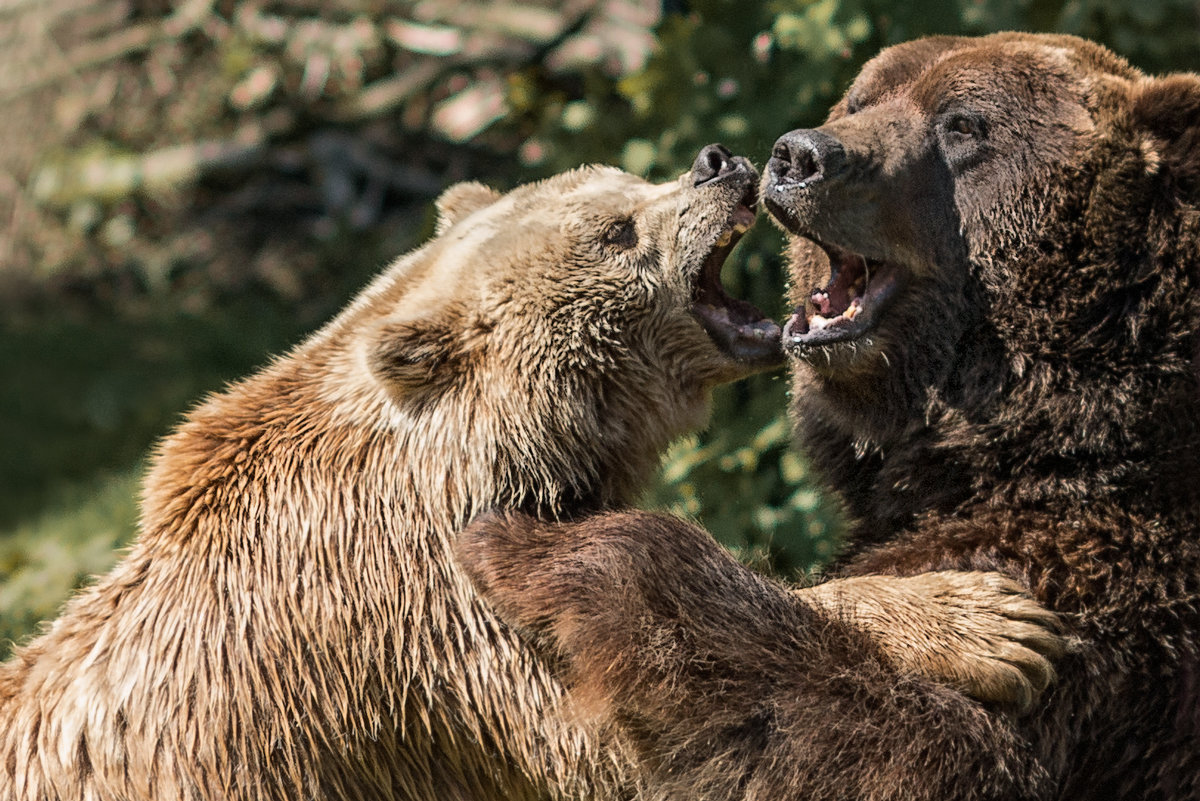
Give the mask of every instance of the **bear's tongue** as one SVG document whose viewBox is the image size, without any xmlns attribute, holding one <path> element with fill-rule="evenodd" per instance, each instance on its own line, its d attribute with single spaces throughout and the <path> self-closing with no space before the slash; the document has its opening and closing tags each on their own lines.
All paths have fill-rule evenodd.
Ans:
<svg viewBox="0 0 1200 801">
<path fill-rule="evenodd" d="M 899 269 L 893 264 L 866 259 L 861 255 L 832 246 L 822 245 L 829 259 L 831 273 L 829 282 L 825 287 L 813 289 L 808 298 L 811 312 L 803 306 L 795 309 L 783 332 L 784 344 L 818 345 L 853 339 L 872 327 L 878 314 L 898 285 Z"/>
<path fill-rule="evenodd" d="M 731 297 L 721 284 L 720 273 L 726 259 L 744 233 L 754 221 L 755 213 L 750 205 L 742 204 L 735 208 L 730 220 L 730 226 L 719 238 L 714 250 L 705 258 L 693 287 L 693 312 L 714 343 L 728 355 L 749 365 L 768 367 L 781 363 L 782 358 L 780 343 L 781 331 L 780 326 L 747 301 Z"/>
<path fill-rule="evenodd" d="M 824 288 L 815 288 L 810 295 L 810 302 L 816 311 L 808 320 L 809 329 L 823 328 L 839 319 L 853 320 L 862 308 L 862 300 L 870 281 L 870 267 L 862 256 L 848 253 L 843 255 L 841 261 L 833 267 L 830 283 Z"/>
</svg>

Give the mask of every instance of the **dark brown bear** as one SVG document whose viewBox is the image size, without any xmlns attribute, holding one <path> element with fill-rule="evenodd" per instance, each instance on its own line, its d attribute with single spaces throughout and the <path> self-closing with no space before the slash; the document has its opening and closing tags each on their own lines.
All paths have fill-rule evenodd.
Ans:
<svg viewBox="0 0 1200 801">
<path fill-rule="evenodd" d="M 934 38 L 890 48 L 870 62 L 822 127 L 781 136 L 764 176 L 764 205 L 792 236 L 794 313 L 783 335 L 795 372 L 795 412 L 800 442 L 845 501 L 856 523 L 839 574 L 913 574 L 949 568 L 1006 572 L 1064 617 L 1079 646 L 1059 663 L 1060 681 L 1035 714 L 1008 715 L 922 681 L 898 677 L 823 615 L 727 558 L 704 533 L 673 519 L 637 514 L 594 518 L 576 527 L 550 527 L 517 517 L 495 518 L 470 529 L 459 553 L 500 612 L 558 647 L 577 692 L 614 725 L 642 760 L 661 797 L 721 799 L 1195 799 L 1200 795 L 1200 400 L 1196 372 L 1200 341 L 1200 77 L 1147 77 L 1099 46 L 1070 37 L 1002 34 L 979 39 Z"/>
</svg>

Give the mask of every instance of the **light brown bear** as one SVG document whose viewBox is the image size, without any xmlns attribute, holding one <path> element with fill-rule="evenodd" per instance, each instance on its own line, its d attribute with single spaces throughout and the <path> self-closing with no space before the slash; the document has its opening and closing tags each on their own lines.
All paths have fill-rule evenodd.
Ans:
<svg viewBox="0 0 1200 801">
<path fill-rule="evenodd" d="M 720 264 L 754 216 L 757 175 L 749 163 L 711 146 L 681 180 L 658 186 L 609 168 L 582 169 L 502 195 L 476 184 L 457 185 L 440 198 L 437 237 L 395 263 L 330 324 L 263 371 L 203 403 L 161 446 L 145 484 L 140 537 L 117 568 L 68 604 L 61 618 L 0 669 L 0 799 L 455 799 L 627 797 L 637 784 L 622 758 L 563 708 L 563 690 L 546 665 L 486 609 L 450 559 L 453 533 L 484 509 L 509 508 L 560 519 L 630 502 L 672 438 L 705 422 L 712 387 L 779 363 L 779 328 L 719 287 Z M 959 638 L 954 666 L 896 648 L 895 659 L 974 686 L 990 698 L 1023 700 L 1044 685 L 1056 640 L 1044 631 L 1045 615 L 995 576 L 951 573 L 920 582 L 878 580 L 910 606 L 891 627 L 941 630 L 953 641 L 963 623 L 979 626 L 984 642 Z M 868 585 L 819 598 L 854 616 Z"/>
</svg>

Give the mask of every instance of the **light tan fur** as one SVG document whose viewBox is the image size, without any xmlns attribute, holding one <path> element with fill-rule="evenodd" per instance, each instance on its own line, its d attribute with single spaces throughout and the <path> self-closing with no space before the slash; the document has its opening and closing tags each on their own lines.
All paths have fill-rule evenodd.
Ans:
<svg viewBox="0 0 1200 801">
<path fill-rule="evenodd" d="M 1026 590 L 1016 582 L 998 574 L 940 570 L 908 577 L 863 576 L 840 579 L 795 591 L 796 596 L 869 635 L 889 661 L 910 674 L 923 676 L 953 686 L 979 699 L 1026 711 L 1056 677 L 1051 659 L 1062 655 L 1065 642 L 1054 633 L 1058 628 L 1055 616 L 1031 600 Z"/>
<path fill-rule="evenodd" d="M 436 239 L 396 262 L 327 327 L 259 373 L 205 402 L 160 446 L 145 484 L 140 535 L 119 566 L 69 603 L 60 618 L 0 669 L 0 799 L 438 799 L 627 797 L 634 785 L 621 760 L 563 709 L 563 690 L 542 662 L 487 610 L 451 560 L 448 541 L 467 521 L 489 508 L 523 508 L 551 518 L 630 502 L 672 437 L 705 421 L 711 387 L 749 372 L 717 349 L 690 314 L 690 274 L 726 227 L 731 198 L 686 180 L 656 186 L 611 169 L 584 169 L 499 196 L 477 185 L 451 190 Z M 624 217 L 635 220 L 639 236 L 634 247 L 613 247 L 603 233 Z"/>
</svg>

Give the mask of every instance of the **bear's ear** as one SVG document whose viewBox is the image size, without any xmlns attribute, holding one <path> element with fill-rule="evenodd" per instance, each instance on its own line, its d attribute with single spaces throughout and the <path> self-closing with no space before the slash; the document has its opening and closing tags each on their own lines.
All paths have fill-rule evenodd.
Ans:
<svg viewBox="0 0 1200 801">
<path fill-rule="evenodd" d="M 436 233 L 440 235 L 457 222 L 472 213 L 492 204 L 501 197 L 500 193 L 478 182 L 468 181 L 456 184 L 445 190 L 437 199 L 435 203 L 438 214 Z"/>
<path fill-rule="evenodd" d="M 1147 81 L 1134 99 L 1133 115 L 1138 125 L 1152 136 L 1152 144 L 1163 168 L 1194 186 L 1200 175 L 1200 76 L 1192 74 L 1177 74 Z"/>
<path fill-rule="evenodd" d="M 463 357 L 461 332 L 449 316 L 439 316 L 436 320 L 427 318 L 384 322 L 377 330 L 367 352 L 368 365 L 371 372 L 395 394 L 410 396 L 444 390 L 454 382 L 461 367 L 459 363 Z"/>
</svg>

